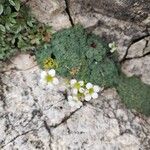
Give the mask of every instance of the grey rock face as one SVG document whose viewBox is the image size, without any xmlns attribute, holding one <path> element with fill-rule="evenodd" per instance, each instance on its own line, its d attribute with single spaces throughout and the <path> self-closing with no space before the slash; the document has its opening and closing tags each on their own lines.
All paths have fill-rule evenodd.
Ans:
<svg viewBox="0 0 150 150">
<path fill-rule="evenodd" d="M 28 150 L 55 150 L 59 149 L 64 150 L 74 149 L 85 150 L 103 150 L 105 149 L 110 150 L 114 149 L 129 150 L 129 149 L 136 150 L 140 149 L 145 150 L 150 149 L 149 143 L 150 137 L 150 124 L 149 119 L 133 111 L 128 110 L 121 102 L 115 90 L 111 89 L 106 90 L 101 93 L 98 99 L 90 101 L 89 103 L 85 103 L 83 107 L 76 109 L 69 106 L 66 98 L 60 90 L 60 86 L 64 86 L 64 80 L 60 78 L 60 85 L 56 87 L 51 91 L 40 85 L 39 80 L 40 70 L 36 65 L 33 58 L 28 55 L 21 55 L 11 60 L 12 64 L 3 69 L 3 74 L 1 74 L 1 86 L 0 115 L 0 149 L 5 150 L 15 149 Z M 22 63 L 22 61 L 29 62 L 28 63 Z"/>
<path fill-rule="evenodd" d="M 60 29 L 70 27 L 71 25 L 68 14 L 67 15 L 65 8 L 66 10 L 66 4 L 64 0 L 31 0 L 26 3 L 27 4 L 31 7 L 32 12 L 34 15 L 39 21 L 49 25 L 52 26 L 55 31 L 60 30 Z"/>
<path fill-rule="evenodd" d="M 133 44 L 131 46 L 128 50 L 128 54 L 127 54 L 126 58 L 130 58 L 139 57 L 143 56 L 144 52 L 144 50 L 146 46 L 147 41 L 144 39 L 142 40 L 140 40 L 140 41 Z"/>
<path fill-rule="evenodd" d="M 78 3 L 82 4 L 82 8 L 83 7 L 86 9 L 90 9 L 98 13 L 116 18 L 120 20 L 125 20 L 135 22 L 141 22 L 147 18 L 149 14 L 150 10 L 150 1 L 136 0 L 101 0 L 78 0 Z"/>
<path fill-rule="evenodd" d="M 146 37 L 148 38 L 143 39 L 139 41 L 138 41 L 129 47 L 126 58 L 122 64 L 122 70 L 127 76 L 131 76 L 135 75 L 141 78 L 142 81 L 147 84 L 150 84 L 150 37 Z"/>
</svg>

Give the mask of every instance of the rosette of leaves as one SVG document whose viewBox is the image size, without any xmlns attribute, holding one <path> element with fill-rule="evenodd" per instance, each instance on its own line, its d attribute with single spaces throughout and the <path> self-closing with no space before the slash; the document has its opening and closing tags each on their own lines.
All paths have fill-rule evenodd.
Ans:
<svg viewBox="0 0 150 150">
<path fill-rule="evenodd" d="M 31 15 L 31 13 L 28 7 L 21 3 L 20 0 L 1 0 L 0 3 L 0 60 L 4 60 L 15 54 L 19 49 L 21 51 L 34 50 L 37 46 L 41 46 L 50 41 L 51 35 L 51 27 L 48 27 L 36 21 Z"/>
<path fill-rule="evenodd" d="M 53 35 L 51 41 L 47 47 L 39 49 L 36 54 L 37 61 L 40 67 L 44 69 L 43 63 L 45 59 L 52 58 L 58 65 L 56 69 L 57 73 L 62 76 L 70 78 L 74 78 L 102 86 L 106 88 L 111 87 L 115 87 L 117 90 L 123 102 L 130 108 L 135 109 L 140 112 L 144 113 L 146 115 L 150 115 L 150 86 L 143 83 L 138 78 L 134 77 L 129 78 L 124 75 L 121 71 L 120 66 L 118 62 L 116 52 L 110 54 L 110 50 L 106 43 L 104 43 L 97 35 L 89 34 L 79 25 L 74 26 L 74 27 L 60 31 L 54 34 Z"/>
<path fill-rule="evenodd" d="M 88 35 L 83 28 L 79 25 L 75 26 L 75 27 L 58 32 L 54 34 L 53 35 L 52 40 L 50 45 L 46 48 L 41 49 L 41 51 L 37 52 L 37 60 L 41 67 L 43 68 L 43 61 L 47 58 L 51 57 L 56 60 L 57 64 L 58 64 L 57 71 L 60 75 L 71 78 L 74 77 L 78 79 L 82 79 L 82 80 L 96 84 L 97 82 L 103 86 L 112 86 L 117 82 L 118 78 L 118 70 L 114 63 L 112 59 L 108 57 L 109 55 L 109 50 L 106 44 L 102 41 L 95 35 Z"/>
</svg>

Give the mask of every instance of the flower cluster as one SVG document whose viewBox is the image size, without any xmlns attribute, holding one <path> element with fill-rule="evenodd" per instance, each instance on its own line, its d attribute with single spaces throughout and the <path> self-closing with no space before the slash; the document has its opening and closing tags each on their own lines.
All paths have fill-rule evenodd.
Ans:
<svg viewBox="0 0 150 150">
<path fill-rule="evenodd" d="M 68 85 L 65 86 L 68 86 L 67 92 L 68 98 L 68 102 L 71 107 L 75 107 L 79 108 L 83 105 L 83 101 L 90 101 L 92 99 L 97 99 L 98 97 L 98 92 L 100 92 L 100 87 L 91 83 L 86 83 L 83 81 L 78 81 L 75 79 L 71 79 L 69 83 L 69 87 Z M 40 82 L 44 85 L 48 87 L 49 89 L 53 89 L 54 86 L 59 84 L 59 81 L 57 77 L 56 76 L 56 71 L 53 69 L 52 69 L 48 71 L 42 71 L 41 74 L 41 78 Z"/>
<path fill-rule="evenodd" d="M 91 83 L 89 83 L 85 84 L 84 81 L 77 81 L 76 79 L 72 79 L 71 81 L 70 79 L 70 90 L 71 88 L 70 92 L 71 90 L 69 97 L 68 95 L 68 100 L 69 104 L 73 107 L 75 106 L 79 108 L 80 107 L 83 105 L 83 101 L 91 101 L 89 100 L 98 98 L 98 92 L 100 91 L 100 87 L 96 85 L 94 85 Z"/>
</svg>

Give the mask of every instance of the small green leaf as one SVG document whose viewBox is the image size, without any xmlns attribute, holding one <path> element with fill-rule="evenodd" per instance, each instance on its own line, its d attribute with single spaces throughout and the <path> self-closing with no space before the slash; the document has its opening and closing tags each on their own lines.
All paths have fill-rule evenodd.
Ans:
<svg viewBox="0 0 150 150">
<path fill-rule="evenodd" d="M 0 29 L 2 32 L 6 32 L 6 30 L 4 26 L 0 24 Z"/>
<path fill-rule="evenodd" d="M 87 59 L 88 58 L 92 58 L 94 54 L 93 55 L 93 51 L 89 50 L 86 52 Z"/>
<path fill-rule="evenodd" d="M 16 40 L 15 38 L 12 38 L 11 43 L 14 44 Z"/>
<path fill-rule="evenodd" d="M 101 55 L 97 55 L 94 57 L 96 61 L 101 61 L 103 59 Z"/>
<path fill-rule="evenodd" d="M 22 29 L 21 25 L 19 25 L 16 32 L 18 34 Z"/>
<path fill-rule="evenodd" d="M 12 13 L 11 12 L 11 16 L 12 18 L 17 17 L 18 13 L 16 12 Z"/>
<path fill-rule="evenodd" d="M 13 6 L 15 6 L 15 2 L 13 0 L 9 0 L 9 3 Z"/>
<path fill-rule="evenodd" d="M 8 8 L 7 6 L 4 12 L 5 15 L 10 15 L 11 13 L 11 7 L 8 6 Z"/>
<path fill-rule="evenodd" d="M 27 23 L 29 27 L 33 27 L 33 25 L 32 21 L 27 21 Z"/>
<path fill-rule="evenodd" d="M 9 22 L 7 22 L 6 21 L 5 26 L 7 30 L 12 30 L 10 29 L 13 25 L 13 24 Z"/>
<path fill-rule="evenodd" d="M 20 10 L 20 0 L 14 0 L 15 4 L 15 8 L 17 12 L 18 11 Z"/>
<path fill-rule="evenodd" d="M 0 16 L 3 12 L 3 6 L 4 5 L 0 4 Z"/>
<path fill-rule="evenodd" d="M 9 19 L 11 23 L 15 24 L 16 22 L 16 20 L 15 19 L 10 17 Z"/>
</svg>

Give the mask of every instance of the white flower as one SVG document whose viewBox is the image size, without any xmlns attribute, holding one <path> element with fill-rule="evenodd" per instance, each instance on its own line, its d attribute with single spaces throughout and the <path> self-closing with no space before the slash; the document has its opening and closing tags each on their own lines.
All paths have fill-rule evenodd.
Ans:
<svg viewBox="0 0 150 150">
<path fill-rule="evenodd" d="M 78 81 L 78 83 L 76 79 L 71 79 L 70 82 L 71 87 L 74 88 L 78 89 L 79 91 L 79 88 L 83 86 L 84 85 L 84 81 Z"/>
<path fill-rule="evenodd" d="M 108 44 L 110 45 L 108 45 L 111 50 L 109 51 L 112 53 L 116 51 L 117 49 L 115 42 L 111 43 Z"/>
<path fill-rule="evenodd" d="M 53 86 L 58 84 L 59 82 L 59 80 L 55 77 L 56 73 L 54 69 L 52 69 L 48 71 L 42 71 L 41 74 L 41 80 L 40 80 L 42 84 L 46 85 L 50 88 L 53 88 Z"/>
<path fill-rule="evenodd" d="M 77 80 L 75 79 L 71 79 L 70 82 L 71 87 L 73 87 L 76 82 L 77 84 Z"/>
<path fill-rule="evenodd" d="M 68 96 L 68 102 L 71 107 L 73 107 L 80 108 L 83 104 L 78 98 L 77 96 Z"/>
<path fill-rule="evenodd" d="M 86 88 L 84 95 L 85 93 L 85 100 L 88 101 L 90 101 L 93 97 L 93 99 L 97 99 L 98 97 L 98 92 L 100 91 L 100 87 L 96 85 L 90 84 L 92 83 L 87 83 L 86 86 L 87 90 Z"/>
<path fill-rule="evenodd" d="M 90 83 L 87 83 L 86 86 L 87 89 L 90 89 L 94 86 Z"/>
<path fill-rule="evenodd" d="M 70 79 L 71 91 L 73 95 L 77 95 L 79 93 L 84 93 L 84 87 L 83 89 L 84 83 L 84 81 L 77 81 L 76 79 L 72 79 L 71 81 Z"/>
</svg>

